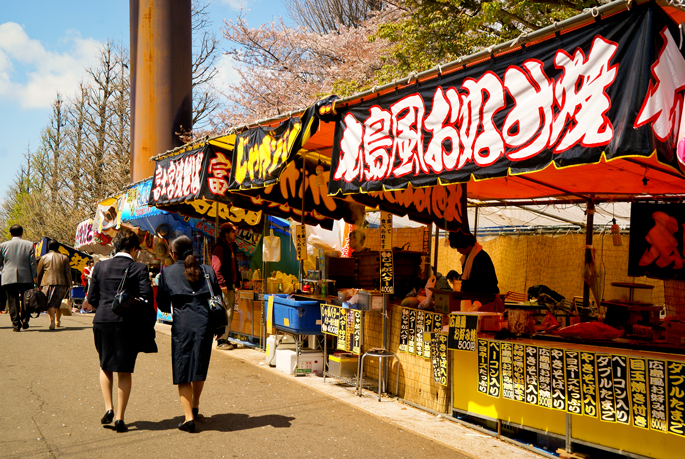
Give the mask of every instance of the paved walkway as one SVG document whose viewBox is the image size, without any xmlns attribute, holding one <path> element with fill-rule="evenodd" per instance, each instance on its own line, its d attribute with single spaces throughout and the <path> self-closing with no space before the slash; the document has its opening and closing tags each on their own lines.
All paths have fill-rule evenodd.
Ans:
<svg viewBox="0 0 685 459">
<path fill-rule="evenodd" d="M 3 313 L 0 317 L 0 458 L 160 458 L 164 457 L 201 458 L 243 457 L 334 458 L 535 458 L 539 456 L 496 439 L 386 398 L 381 403 L 369 392 L 359 399 L 351 389 L 329 379 L 288 376 L 264 365 L 262 352 L 243 348 L 230 351 L 213 351 L 209 377 L 200 406 L 205 418 L 198 425 L 199 433 L 191 434 L 179 431 L 176 426 L 183 418 L 175 386 L 171 384 L 170 326 L 157 324 L 159 354 L 140 354 L 133 378 L 133 389 L 125 419 L 131 431 L 120 435 L 98 421 L 105 411 L 98 379 L 98 360 L 92 337 L 92 315 L 75 315 L 61 319 L 65 328 L 49 331 L 47 315 L 31 320 L 30 329 L 17 333 L 12 332 L 9 315 Z"/>
</svg>

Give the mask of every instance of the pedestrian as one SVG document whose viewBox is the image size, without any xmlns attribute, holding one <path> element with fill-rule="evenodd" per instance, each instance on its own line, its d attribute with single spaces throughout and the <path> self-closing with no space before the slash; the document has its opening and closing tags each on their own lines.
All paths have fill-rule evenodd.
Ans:
<svg viewBox="0 0 685 459">
<path fill-rule="evenodd" d="M 84 294 L 87 295 L 89 283 L 91 278 L 92 270 L 95 262 L 91 259 L 87 261 L 87 262 L 82 272 L 81 279 L 82 286 L 84 287 Z"/>
<path fill-rule="evenodd" d="M 184 422 L 178 425 L 178 429 L 190 432 L 195 432 L 195 420 L 199 414 L 199 401 L 207 376 L 212 346 L 212 337 L 217 330 L 210 326 L 208 301 L 211 296 L 208 281 L 212 286 L 212 291 L 218 293 L 220 287 L 215 273 L 211 266 L 205 265 L 200 266 L 193 252 L 192 241 L 186 236 L 180 236 L 171 243 L 171 256 L 176 262 L 162 271 L 156 298 L 158 308 L 164 312 L 170 312 L 173 306 L 172 339 L 172 352 L 173 384 L 178 386 L 179 397 L 185 414 Z"/>
<path fill-rule="evenodd" d="M 94 342 L 99 355 L 100 365 L 100 383 L 107 411 L 101 420 L 101 424 L 110 424 L 114 419 L 116 432 L 126 432 L 128 429 L 124 421 L 124 415 L 130 394 L 135 363 L 139 352 L 158 352 L 154 341 L 156 314 L 153 304 L 153 296 L 146 265 L 134 261 L 139 251 L 139 240 L 137 234 L 123 227 L 112 240 L 116 253 L 112 258 L 98 263 L 93 270 L 87 297 L 88 307 L 96 310 L 93 322 Z M 112 309 L 112 302 L 125 275 L 123 288 L 131 299 L 136 299 L 135 304 L 121 316 L 114 313 Z M 118 399 L 116 419 L 113 410 L 113 374 L 117 372 Z"/>
<path fill-rule="evenodd" d="M 10 229 L 11 240 L 0 244 L 0 269 L 2 269 L 2 285 L 6 290 L 8 307 L 13 326 L 13 331 L 18 332 L 29 327 L 30 314 L 23 306 L 24 292 L 32 288 L 37 282 L 37 271 L 34 246 L 32 242 L 23 240 L 23 227 L 16 223 Z"/>
<path fill-rule="evenodd" d="M 37 282 L 44 294 L 46 294 L 48 311 L 50 319 L 49 329 L 52 330 L 56 327 L 61 327 L 61 301 L 65 297 L 71 282 L 71 269 L 69 259 L 66 255 L 59 253 L 59 242 L 52 240 L 48 244 L 48 248 L 49 252 L 41 257 L 38 263 L 37 272 Z"/>
<path fill-rule="evenodd" d="M 237 285 L 239 273 L 237 254 L 238 249 L 236 243 L 237 231 L 234 225 L 230 221 L 221 225 L 217 244 L 214 249 L 212 255 L 212 267 L 216 274 L 218 282 L 222 292 L 224 303 L 227 309 L 228 315 L 228 324 L 223 332 L 218 339 L 217 348 L 224 350 L 231 350 L 235 347 L 228 342 L 234 310 L 235 296 L 235 289 Z"/>
</svg>

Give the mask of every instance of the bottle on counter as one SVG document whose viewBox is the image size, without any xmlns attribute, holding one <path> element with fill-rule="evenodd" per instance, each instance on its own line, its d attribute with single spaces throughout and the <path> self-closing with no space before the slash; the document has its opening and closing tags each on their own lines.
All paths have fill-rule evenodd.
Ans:
<svg viewBox="0 0 685 459">
<path fill-rule="evenodd" d="M 321 296 L 322 298 L 326 298 L 328 293 L 327 290 L 327 282 L 324 280 L 321 285 Z"/>
</svg>

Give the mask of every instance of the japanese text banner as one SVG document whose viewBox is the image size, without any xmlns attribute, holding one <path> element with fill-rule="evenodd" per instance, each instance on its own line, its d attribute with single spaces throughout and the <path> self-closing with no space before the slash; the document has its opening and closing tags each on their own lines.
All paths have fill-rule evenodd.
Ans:
<svg viewBox="0 0 685 459">
<path fill-rule="evenodd" d="M 679 152 L 678 144 L 685 135 L 681 130 L 685 81 L 685 60 L 678 46 L 679 29 L 657 4 L 650 2 L 569 32 L 456 71 L 338 110 L 329 189 L 330 195 L 405 189 L 409 183 L 415 188 L 449 184 L 541 170 L 554 162 L 557 167 L 596 163 L 605 155 L 608 160 L 630 156 L 648 156 L 656 152 L 658 160 L 682 172 L 685 168 L 685 142 Z"/>
</svg>

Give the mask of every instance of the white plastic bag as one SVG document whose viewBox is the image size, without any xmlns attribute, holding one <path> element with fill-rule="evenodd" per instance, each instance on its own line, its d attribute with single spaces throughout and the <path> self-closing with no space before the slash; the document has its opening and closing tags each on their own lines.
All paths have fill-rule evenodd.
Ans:
<svg viewBox="0 0 685 459">
<path fill-rule="evenodd" d="M 281 243 L 279 237 L 274 235 L 274 232 L 272 228 L 270 235 L 263 238 L 263 256 L 262 258 L 264 262 L 276 262 L 280 261 Z"/>
</svg>

